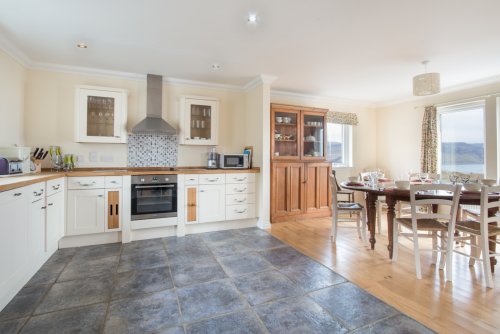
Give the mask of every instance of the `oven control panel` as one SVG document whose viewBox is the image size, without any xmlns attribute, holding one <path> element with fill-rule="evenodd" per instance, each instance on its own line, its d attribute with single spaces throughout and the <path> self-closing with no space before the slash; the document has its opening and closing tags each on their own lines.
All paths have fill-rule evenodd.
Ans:
<svg viewBox="0 0 500 334">
<path fill-rule="evenodd" d="M 132 176 L 131 184 L 149 184 L 162 183 L 160 184 L 167 183 L 177 183 L 177 175 L 141 175 L 137 176 Z"/>
</svg>

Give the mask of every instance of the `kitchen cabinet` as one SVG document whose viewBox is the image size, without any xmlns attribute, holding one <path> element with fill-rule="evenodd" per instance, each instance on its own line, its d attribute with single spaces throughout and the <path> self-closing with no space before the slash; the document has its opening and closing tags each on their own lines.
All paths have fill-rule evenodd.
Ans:
<svg viewBox="0 0 500 334">
<path fill-rule="evenodd" d="M 99 233 L 121 231 L 123 215 L 122 210 L 123 195 L 122 190 L 122 176 L 103 176 L 101 177 L 70 177 L 67 179 L 68 185 L 66 231 L 66 235 L 78 235 Z"/>
<path fill-rule="evenodd" d="M 181 107 L 180 114 L 180 124 L 179 143 L 185 145 L 218 145 L 219 100 L 214 98 L 194 96 L 182 96 L 180 103 Z"/>
<path fill-rule="evenodd" d="M 29 255 L 34 266 L 39 267 L 48 259 L 47 226 L 46 208 L 45 187 L 45 183 L 42 183 L 31 186 L 31 201 L 29 208 L 28 231 Z"/>
<path fill-rule="evenodd" d="M 185 199 L 186 207 L 186 222 L 189 223 L 194 223 L 198 222 L 198 200 L 197 202 L 198 194 L 198 187 L 196 186 L 187 186 L 185 189 L 186 201 Z"/>
<path fill-rule="evenodd" d="M 49 256 L 53 254 L 59 247 L 58 246 L 59 241 L 64 235 L 64 231 L 65 223 L 64 225 L 65 209 L 65 194 L 62 187 L 61 190 L 47 197 L 46 202 L 46 208 L 47 234 L 47 252 Z"/>
<path fill-rule="evenodd" d="M 75 142 L 104 143 L 127 143 L 127 91 L 122 89 L 88 86 L 77 86 L 75 99 L 76 103 L 75 128 Z"/>
<path fill-rule="evenodd" d="M 204 184 L 199 186 L 199 223 L 222 221 L 226 220 L 225 213 L 225 184 L 217 184 L 211 185 Z"/>
<path fill-rule="evenodd" d="M 105 216 L 104 189 L 89 189 L 87 190 L 68 190 L 67 201 L 68 199 L 67 208 L 68 212 L 66 226 L 66 235 L 79 235 L 105 232 Z"/>
</svg>

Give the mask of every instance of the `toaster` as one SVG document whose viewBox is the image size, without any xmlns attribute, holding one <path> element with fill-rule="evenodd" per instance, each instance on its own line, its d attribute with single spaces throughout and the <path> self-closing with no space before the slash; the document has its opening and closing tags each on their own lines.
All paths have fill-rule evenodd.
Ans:
<svg viewBox="0 0 500 334">
<path fill-rule="evenodd" d="M 23 161 L 19 159 L 15 158 L 0 157 L 0 175 L 7 175 L 22 174 L 23 172 Z"/>
</svg>

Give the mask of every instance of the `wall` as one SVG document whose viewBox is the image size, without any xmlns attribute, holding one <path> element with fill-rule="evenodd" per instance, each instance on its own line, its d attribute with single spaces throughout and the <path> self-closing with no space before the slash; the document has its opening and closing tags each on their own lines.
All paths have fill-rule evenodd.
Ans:
<svg viewBox="0 0 500 334">
<path fill-rule="evenodd" d="M 23 125 L 24 111 L 24 89 L 26 77 L 26 69 L 6 54 L 0 51 L 0 121 L 0 146 L 12 146 L 16 144 L 20 146 L 24 144 L 24 129 Z"/>
<path fill-rule="evenodd" d="M 271 98 L 272 103 L 288 104 L 293 105 L 323 108 L 341 112 L 349 112 L 356 113 L 358 118 L 358 125 L 353 127 L 353 168 L 336 168 L 336 174 L 340 180 L 346 180 L 348 176 L 355 175 L 364 169 L 377 166 L 376 153 L 376 144 L 377 136 L 375 108 L 370 105 L 357 102 L 325 97 L 317 97 L 302 95 L 298 95 L 272 93 Z"/>
<path fill-rule="evenodd" d="M 377 164 L 393 177 L 401 177 L 407 174 L 408 170 L 420 171 L 420 155 L 421 127 L 425 106 L 445 103 L 482 96 L 500 91 L 500 83 L 495 83 L 472 88 L 443 93 L 427 97 L 418 98 L 413 101 L 382 107 L 377 109 L 376 125 L 377 129 L 376 148 L 376 158 Z M 488 131 L 486 141 L 486 153 L 488 157 L 487 166 L 487 178 L 497 178 L 497 157 L 497 114 L 495 103 L 496 97 L 488 98 L 485 120 Z"/>
<path fill-rule="evenodd" d="M 78 166 L 101 166 L 122 167 L 127 165 L 127 144 L 100 144 L 74 143 L 74 109 L 75 85 L 88 85 L 128 89 L 128 131 L 146 116 L 146 80 L 125 79 L 121 78 L 36 70 L 28 70 L 26 81 L 25 139 L 28 146 L 39 146 L 60 145 L 64 153 L 71 153 L 83 156 L 84 160 Z M 220 99 L 219 153 L 241 152 L 245 144 L 245 124 L 241 121 L 244 117 L 245 109 L 245 102 L 244 93 L 237 91 L 180 85 L 164 84 L 163 91 L 163 117 L 175 127 L 179 127 L 179 96 L 184 95 L 191 95 L 215 97 Z M 207 155 L 209 147 L 205 146 L 192 147 L 180 145 L 178 153 L 178 166 L 205 166 Z M 89 152 L 97 151 L 99 155 L 113 155 L 114 162 L 88 162 Z M 47 167 L 50 162 L 45 161 Z"/>
</svg>

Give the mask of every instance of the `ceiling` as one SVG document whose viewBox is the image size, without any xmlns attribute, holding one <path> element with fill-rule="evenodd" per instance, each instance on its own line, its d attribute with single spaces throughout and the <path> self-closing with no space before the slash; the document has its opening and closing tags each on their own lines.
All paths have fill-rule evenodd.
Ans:
<svg viewBox="0 0 500 334">
<path fill-rule="evenodd" d="M 49 63 L 143 74 L 152 73 L 174 78 L 243 86 L 261 73 L 278 77 L 271 87 L 275 90 L 330 96 L 376 103 L 385 103 L 412 98 L 412 77 L 423 72 L 422 60 L 431 60 L 427 70 L 441 72 L 442 91 L 474 81 L 480 81 L 500 75 L 500 19 L 500 0 L 465 1 L 447 0 L 402 1 L 398 0 L 209 0 L 147 0 L 143 1 L 103 0 L 0 0 L 0 35 L 11 43 L 33 63 Z M 259 25 L 249 26 L 245 18 L 249 12 L 258 12 Z M 77 49 L 76 42 L 88 42 L 88 49 Z M 210 68 L 213 63 L 219 63 L 223 68 L 216 72 Z"/>
</svg>

